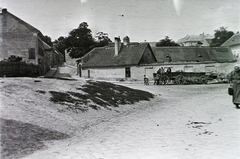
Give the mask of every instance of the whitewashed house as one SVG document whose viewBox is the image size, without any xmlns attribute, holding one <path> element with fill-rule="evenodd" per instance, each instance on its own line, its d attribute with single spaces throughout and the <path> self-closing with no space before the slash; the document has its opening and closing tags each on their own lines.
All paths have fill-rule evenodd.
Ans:
<svg viewBox="0 0 240 159">
<path fill-rule="evenodd" d="M 131 43 L 128 37 L 125 37 L 122 44 L 119 38 L 115 38 L 115 43 L 108 46 L 95 48 L 83 57 L 79 66 L 79 73 L 81 77 L 89 78 L 116 79 L 130 79 L 143 80 L 143 76 L 146 75 L 151 80 L 153 80 L 153 73 L 156 73 L 160 67 L 163 67 L 164 69 L 171 68 L 173 72 L 179 71 L 188 72 L 203 72 L 207 74 L 210 73 L 222 73 L 227 74 L 233 67 L 234 63 L 236 60 L 231 51 L 228 47 L 158 47 L 150 46 L 149 43 Z"/>
<path fill-rule="evenodd" d="M 239 57 L 240 53 L 240 34 L 235 34 L 231 37 L 225 42 L 220 46 L 223 47 L 229 47 L 234 55 L 235 57 Z"/>
<path fill-rule="evenodd" d="M 99 47 L 95 48 L 83 57 L 79 69 L 79 73 L 81 77 L 94 78 L 117 79 L 143 79 L 143 77 L 146 73 L 146 69 L 150 66 L 148 65 L 157 62 L 156 58 L 149 43 L 131 43 L 128 36 L 124 38 L 122 44 L 119 37 L 115 37 L 115 43 L 104 47 Z"/>
<path fill-rule="evenodd" d="M 228 47 L 152 47 L 153 50 L 158 62 L 157 64 L 154 64 L 152 72 L 156 72 L 159 68 L 160 67 L 167 69 L 169 66 L 172 70 L 172 72 L 182 71 L 185 72 L 205 72 L 206 74 L 213 73 L 222 73 L 226 74 L 230 72 L 229 71 L 233 69 L 233 65 L 235 64 L 236 60 L 231 51 Z"/>
</svg>

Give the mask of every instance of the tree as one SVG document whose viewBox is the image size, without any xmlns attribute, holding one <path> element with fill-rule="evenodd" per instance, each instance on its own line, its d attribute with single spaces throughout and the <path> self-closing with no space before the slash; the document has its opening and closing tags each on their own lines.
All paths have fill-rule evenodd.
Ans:
<svg viewBox="0 0 240 159">
<path fill-rule="evenodd" d="M 43 40 L 50 46 L 52 47 L 53 45 L 51 38 L 48 36 L 46 35 L 42 38 L 45 38 Z"/>
<path fill-rule="evenodd" d="M 95 46 L 100 47 L 106 46 L 107 45 L 112 42 L 108 36 L 108 34 L 106 33 L 101 32 L 97 32 L 95 36 Z"/>
<path fill-rule="evenodd" d="M 217 47 L 221 46 L 221 45 L 233 35 L 234 35 L 234 32 L 230 31 L 227 30 L 227 27 L 219 27 L 221 28 L 214 31 L 215 32 L 214 37 L 212 40 L 212 44 L 211 42 L 210 46 Z"/>
<path fill-rule="evenodd" d="M 53 42 L 56 44 L 56 48 L 61 52 L 64 53 L 65 51 L 66 48 L 67 50 L 66 41 L 66 37 L 61 36 Z"/>
<path fill-rule="evenodd" d="M 179 44 L 174 42 L 175 41 L 171 41 L 173 40 L 171 39 L 167 36 L 165 36 L 165 39 L 161 39 L 157 44 L 156 42 L 156 47 L 172 46 L 181 46 Z"/>
<path fill-rule="evenodd" d="M 65 49 L 68 49 L 69 51 L 69 56 L 73 58 L 78 58 L 83 56 L 88 52 L 94 47 L 94 40 L 92 37 L 91 31 L 88 27 L 88 25 L 86 22 L 82 22 L 79 26 L 78 28 L 74 29 L 70 32 L 68 37 L 63 40 L 63 41 L 65 45 Z"/>
<path fill-rule="evenodd" d="M 108 34 L 107 33 L 99 32 L 95 35 L 95 40 L 92 35 L 92 31 L 88 28 L 88 24 L 86 22 L 82 22 L 79 26 L 78 28 L 74 29 L 69 33 L 68 37 L 64 37 L 62 36 L 55 40 L 56 46 L 59 51 L 63 52 L 67 49 L 68 53 L 69 51 L 69 56 L 73 58 L 78 58 L 83 56 L 95 47 L 97 46 L 100 47 L 104 46 L 110 43 L 112 41 L 108 38 Z"/>
</svg>

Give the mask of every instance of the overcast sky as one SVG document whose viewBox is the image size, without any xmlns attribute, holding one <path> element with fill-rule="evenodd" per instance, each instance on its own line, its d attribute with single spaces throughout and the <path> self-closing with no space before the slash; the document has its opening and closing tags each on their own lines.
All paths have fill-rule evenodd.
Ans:
<svg viewBox="0 0 240 159">
<path fill-rule="evenodd" d="M 127 35 L 129 36 L 131 41 L 140 42 L 146 41 L 151 42 L 155 42 L 168 36 L 175 41 L 188 35 L 195 34 L 214 34 L 214 30 L 219 29 L 221 26 L 228 27 L 228 30 L 236 32 L 240 30 L 240 0 L 0 0 L 0 8 L 7 8 L 9 12 L 10 12 L 40 30 L 44 35 L 48 35 L 54 40 L 61 36 L 67 36 L 70 31 L 75 28 L 82 22 L 87 22 L 94 36 L 97 31 L 108 33 L 110 39 L 113 40 L 115 36 L 120 36 L 122 38 Z"/>
</svg>

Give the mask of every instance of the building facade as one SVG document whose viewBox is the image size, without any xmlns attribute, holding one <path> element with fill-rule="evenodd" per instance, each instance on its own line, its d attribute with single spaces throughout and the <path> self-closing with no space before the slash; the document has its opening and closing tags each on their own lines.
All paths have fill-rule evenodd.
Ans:
<svg viewBox="0 0 240 159">
<path fill-rule="evenodd" d="M 43 75 L 49 70 L 52 65 L 52 62 L 50 58 L 53 56 L 53 48 L 44 42 L 44 37 L 42 33 L 40 31 L 24 21 L 7 11 L 7 9 L 2 9 L 2 12 L 0 14 L 0 61 L 8 60 L 7 59 L 11 56 L 21 57 L 22 61 L 28 64 L 33 64 L 38 66 L 39 68 L 39 75 Z"/>
</svg>

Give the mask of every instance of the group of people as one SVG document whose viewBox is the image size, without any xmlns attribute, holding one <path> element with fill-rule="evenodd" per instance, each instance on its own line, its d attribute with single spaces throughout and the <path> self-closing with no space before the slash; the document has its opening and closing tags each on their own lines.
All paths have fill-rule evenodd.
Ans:
<svg viewBox="0 0 240 159">
<path fill-rule="evenodd" d="M 239 66 L 238 64 L 234 66 L 234 70 L 230 72 L 227 76 L 230 84 L 230 86 L 233 90 L 232 97 L 233 104 L 235 105 L 237 109 L 240 109 L 240 64 Z"/>
<path fill-rule="evenodd" d="M 162 78 L 164 74 L 168 76 L 170 76 L 171 70 L 172 72 L 171 67 L 168 67 L 166 70 L 166 72 L 162 66 L 161 69 L 160 67 L 154 77 L 154 85 L 159 85 L 161 80 L 163 81 L 165 79 L 162 79 Z"/>
<path fill-rule="evenodd" d="M 171 71 L 171 69 L 169 66 L 166 70 L 166 72 L 163 67 L 160 67 L 157 72 L 158 73 L 154 73 L 154 85 L 159 85 L 161 77 L 165 74 L 168 75 L 170 75 Z M 145 74 L 144 77 L 144 83 L 145 85 L 149 85 L 149 80 L 147 76 Z"/>
</svg>

